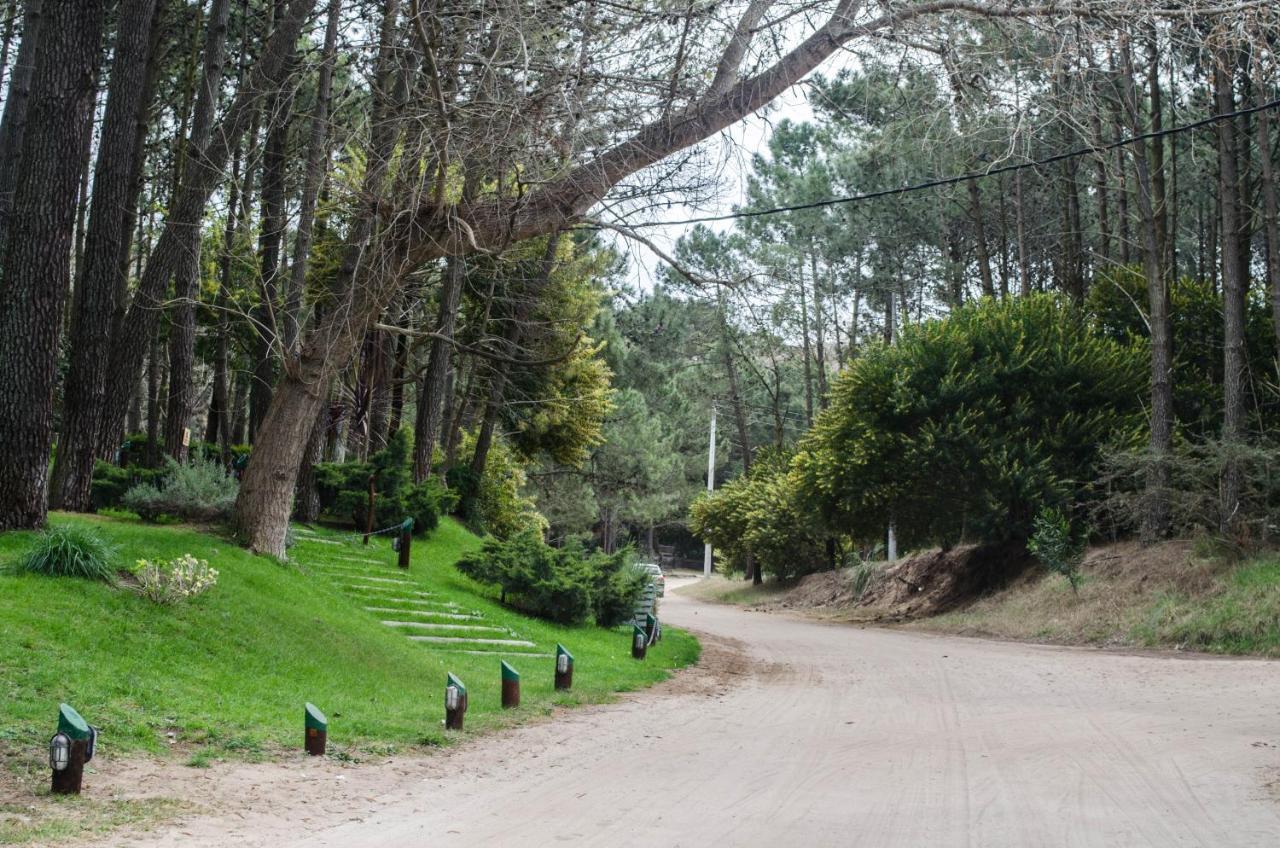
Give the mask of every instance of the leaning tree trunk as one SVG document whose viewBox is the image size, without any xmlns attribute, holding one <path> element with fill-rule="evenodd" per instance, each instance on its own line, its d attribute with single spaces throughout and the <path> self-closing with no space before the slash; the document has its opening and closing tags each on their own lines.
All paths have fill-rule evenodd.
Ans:
<svg viewBox="0 0 1280 848">
<path fill-rule="evenodd" d="M 57 378 L 57 358 L 65 301 L 70 283 L 70 262 L 76 202 L 81 173 L 81 153 L 89 135 L 105 19 L 106 0 L 52 0 L 46 8 L 45 33 L 34 77 L 8 238 L 3 261 L 6 307 L 0 322 L 0 445 L 0 530 L 43 526 L 47 515 L 47 473 L 53 421 L 53 399 Z"/>
<path fill-rule="evenodd" d="M 100 410 L 104 402 L 106 371 L 112 325 L 126 269 L 131 225 L 121 210 L 135 207 L 136 171 L 144 151 L 137 146 L 147 87 L 148 66 L 153 45 L 151 30 L 157 0 L 126 0 L 121 8 L 107 101 L 94 177 L 90 222 L 85 242 L 84 263 L 74 295 L 70 327 L 71 355 L 64 391 L 63 441 L 91 442 L 96 439 L 96 417 L 90 411 Z M 58 453 L 50 485 L 50 503 L 53 508 L 87 511 L 91 508 L 92 453 Z"/>
</svg>

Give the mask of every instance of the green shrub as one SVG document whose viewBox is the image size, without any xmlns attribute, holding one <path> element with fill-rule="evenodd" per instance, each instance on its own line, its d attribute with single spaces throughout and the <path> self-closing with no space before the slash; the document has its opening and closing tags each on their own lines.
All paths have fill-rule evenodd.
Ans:
<svg viewBox="0 0 1280 848">
<path fill-rule="evenodd" d="M 51 527 L 39 534 L 30 548 L 14 564 L 15 571 L 56 576 L 75 577 L 114 583 L 117 569 L 116 564 L 117 550 L 93 530 L 81 527 L 69 525 Z"/>
<path fill-rule="evenodd" d="M 572 624 L 592 619 L 603 626 L 613 626 L 629 618 L 649 578 L 632 565 L 629 550 L 610 555 L 600 554 L 587 555 L 577 546 L 554 548 L 543 542 L 539 531 L 530 528 L 505 541 L 489 536 L 480 550 L 463 557 L 457 564 L 458 570 L 476 581 L 499 588 L 502 601 L 530 614 L 556 622 Z"/>
<path fill-rule="evenodd" d="M 1055 507 L 1041 507 L 1034 521 L 1034 530 L 1027 543 L 1028 550 L 1049 570 L 1067 579 L 1073 591 L 1077 591 L 1082 579 L 1079 569 L 1085 556 L 1086 539 L 1073 533 L 1070 521 L 1065 512 Z"/>
<path fill-rule="evenodd" d="M 91 486 L 91 503 L 94 511 L 122 505 L 124 496 L 129 489 L 140 484 L 158 484 L 165 477 L 166 469 L 151 469 L 138 465 L 131 465 L 125 468 L 102 461 L 95 462 Z"/>
<path fill-rule="evenodd" d="M 123 506 L 139 514 L 144 520 L 154 521 L 162 514 L 186 520 L 209 521 L 223 519 L 231 514 L 238 492 L 238 481 L 228 475 L 218 461 L 196 459 L 182 464 L 166 457 L 165 477 L 160 484 L 140 484 L 129 489 L 123 499 Z"/>
<path fill-rule="evenodd" d="M 828 527 L 861 540 L 879 539 L 892 522 L 902 547 L 1028 538 L 1038 504 L 1062 506 L 1084 500 L 1109 445 L 1133 445 L 1145 427 L 1141 404 L 1148 388 L 1146 354 L 1138 344 L 1127 345 L 1101 336 L 1084 314 L 1062 298 L 1040 295 L 1000 302 L 988 300 L 955 311 L 948 318 L 906 327 L 895 345 L 870 345 L 835 381 L 829 406 L 803 440 L 793 464 L 800 494 Z"/>
<path fill-rule="evenodd" d="M 438 526 L 440 514 L 449 512 L 457 502 L 457 496 L 432 477 L 416 485 L 411 482 L 409 445 L 407 431 L 401 430 L 396 432 L 385 448 L 372 456 L 369 462 L 320 463 L 315 466 L 317 485 L 322 510 L 351 520 L 358 529 L 366 526 L 368 507 L 368 479 L 374 475 L 376 495 L 374 512 L 374 530 L 400 524 L 407 517 L 414 518 L 414 534 L 426 535 Z"/>
<path fill-rule="evenodd" d="M 699 496 L 690 507 L 690 530 L 721 552 L 721 562 L 728 561 L 734 570 L 745 571 L 747 555 L 752 554 L 764 573 L 784 580 L 827 568 L 823 530 L 814 520 L 813 513 L 802 502 L 799 490 L 800 477 L 790 471 L 788 455 L 763 450 L 753 464 L 750 473 L 732 480 L 712 494 Z"/>
<path fill-rule="evenodd" d="M 449 489 L 458 493 L 458 516 L 474 530 L 501 538 L 510 538 L 528 529 L 535 529 L 540 533 L 547 528 L 546 520 L 539 512 L 533 499 L 522 494 L 527 480 L 524 468 L 514 452 L 504 439 L 495 437 L 488 454 L 484 474 L 478 480 L 466 462 L 449 469 L 446 476 Z M 464 438 L 460 454 L 466 458 L 474 454 L 475 433 L 467 433 Z"/>
</svg>

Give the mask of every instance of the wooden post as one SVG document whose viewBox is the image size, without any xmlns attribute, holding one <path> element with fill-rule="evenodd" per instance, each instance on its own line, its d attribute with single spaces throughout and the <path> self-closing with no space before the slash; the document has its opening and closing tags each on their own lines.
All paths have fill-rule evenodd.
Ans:
<svg viewBox="0 0 1280 848">
<path fill-rule="evenodd" d="M 363 539 L 363 544 L 368 546 L 370 537 L 374 528 L 374 516 L 376 495 L 375 488 L 375 475 L 371 474 L 368 479 L 368 498 L 365 533 Z"/>
<path fill-rule="evenodd" d="M 509 709 L 518 707 L 520 703 L 520 674 L 505 661 L 501 661 L 501 700 L 503 709 Z"/>
<path fill-rule="evenodd" d="M 399 556 L 398 564 L 400 568 L 408 570 L 410 563 L 410 559 L 412 536 L 414 521 L 412 518 L 406 518 L 401 527 L 401 533 L 398 552 Z"/>
<path fill-rule="evenodd" d="M 572 685 L 574 658 L 563 645 L 557 644 L 556 649 L 556 661 L 554 685 L 555 690 L 569 690 Z"/>
<path fill-rule="evenodd" d="M 327 735 L 327 718 L 318 708 L 308 702 L 304 709 L 305 749 L 308 754 L 314 756 L 322 756 L 326 753 Z"/>
</svg>

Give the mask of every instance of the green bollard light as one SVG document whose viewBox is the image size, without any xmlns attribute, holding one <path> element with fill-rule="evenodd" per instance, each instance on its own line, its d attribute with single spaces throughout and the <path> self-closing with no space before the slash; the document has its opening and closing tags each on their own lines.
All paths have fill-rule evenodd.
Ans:
<svg viewBox="0 0 1280 848">
<path fill-rule="evenodd" d="M 56 794 L 79 794 L 81 790 L 84 764 L 92 759 L 96 745 L 97 730 L 89 725 L 74 708 L 64 703 L 60 705 L 57 733 L 51 738 L 49 745 L 49 759 L 52 772 L 51 793 Z"/>
<path fill-rule="evenodd" d="M 646 655 L 648 640 L 645 630 L 637 624 L 633 624 L 632 651 L 632 658 L 640 660 L 644 660 Z"/>
<path fill-rule="evenodd" d="M 462 730 L 468 700 L 466 686 L 453 674 L 448 672 L 445 696 L 446 715 L 445 720 L 445 728 L 451 730 Z"/>
<path fill-rule="evenodd" d="M 510 665 L 504 659 L 501 663 L 501 701 L 503 709 L 509 709 L 518 707 L 520 703 L 520 674 Z"/>
<path fill-rule="evenodd" d="M 555 682 L 553 687 L 557 690 L 567 690 L 571 688 L 572 684 L 574 659 L 571 653 L 562 645 L 558 643 L 556 649 Z"/>
<path fill-rule="evenodd" d="M 314 705 L 307 701 L 304 711 L 305 749 L 308 754 L 314 756 L 322 756 L 326 753 L 327 737 L 327 717 Z"/>
</svg>

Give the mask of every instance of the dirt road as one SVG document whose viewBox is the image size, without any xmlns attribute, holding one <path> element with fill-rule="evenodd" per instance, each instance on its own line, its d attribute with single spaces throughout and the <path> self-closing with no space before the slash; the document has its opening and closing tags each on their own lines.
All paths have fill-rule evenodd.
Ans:
<svg viewBox="0 0 1280 848">
<path fill-rule="evenodd" d="M 657 690 L 480 741 L 389 775 L 370 767 L 352 773 L 316 772 L 312 787 L 294 783 L 299 801 L 260 805 L 125 843 L 130 845 L 475 846 L 890 846 L 1019 846 L 1280 846 L 1280 663 L 1137 656 L 849 628 L 667 597 L 664 619 L 704 635 L 704 666 Z"/>
</svg>

